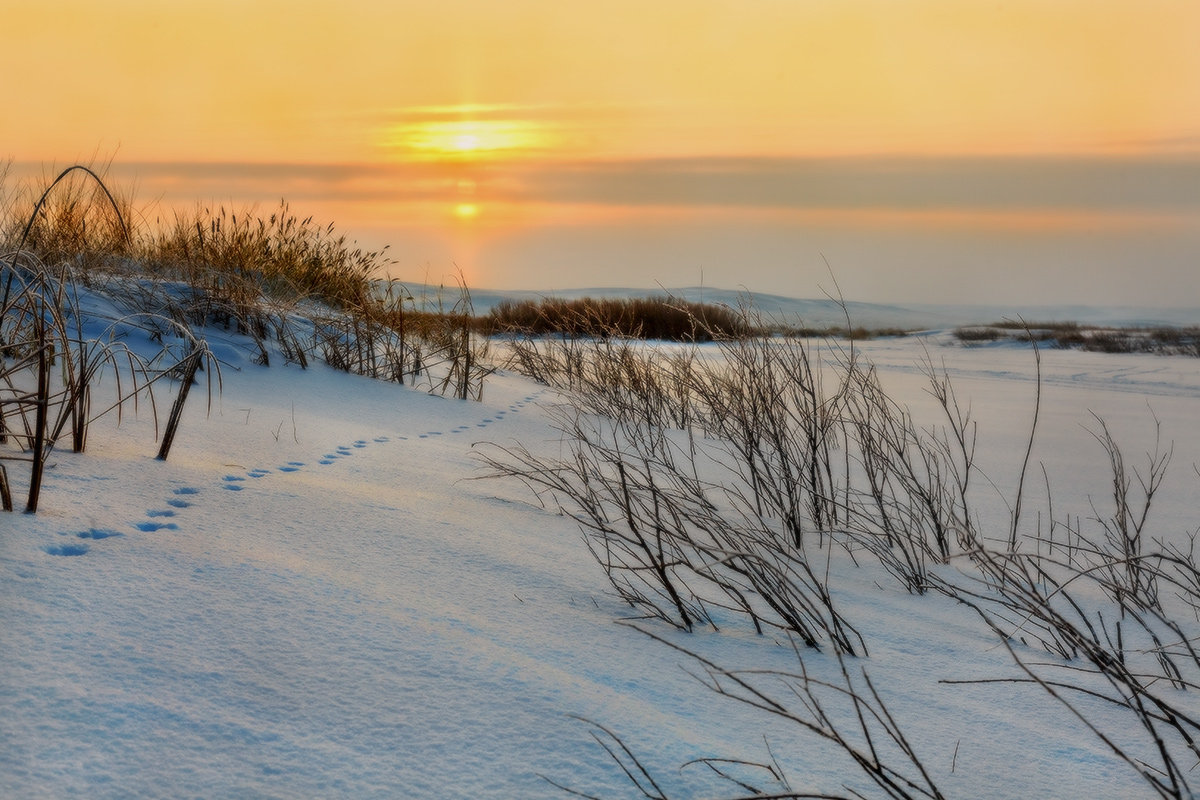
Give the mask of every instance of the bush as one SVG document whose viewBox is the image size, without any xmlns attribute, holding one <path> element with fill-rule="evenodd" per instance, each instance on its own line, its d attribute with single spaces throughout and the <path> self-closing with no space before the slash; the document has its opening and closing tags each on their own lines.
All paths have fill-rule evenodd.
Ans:
<svg viewBox="0 0 1200 800">
<path fill-rule="evenodd" d="M 871 642 L 861 639 L 830 584 L 828 564 L 839 546 L 856 566 L 868 554 L 908 593 L 951 597 L 995 635 L 1017 669 L 1016 676 L 964 682 L 1024 684 L 1045 692 L 1139 776 L 1154 797 L 1195 797 L 1190 768 L 1199 753 L 1200 725 L 1192 695 L 1200 685 L 1199 578 L 1194 533 L 1182 547 L 1152 534 L 1148 520 L 1174 450 L 1159 439 L 1139 464 L 1126 459 L 1104 420 L 1096 416 L 1093 436 L 1105 455 L 1101 477 L 1109 500 L 1089 494 L 1090 518 L 1057 513 L 1049 492 L 1034 533 L 1019 537 L 1027 452 L 1007 517 L 981 519 L 972 500 L 991 485 L 975 465 L 976 423 L 948 379 L 927 354 L 922 365 L 941 423 L 926 426 L 886 394 L 874 368 L 854 346 L 782 337 L 723 339 L 719 358 L 687 347 L 659 348 L 609 339 L 515 341 L 519 367 L 565 392 L 565 404 L 550 411 L 563 435 L 557 455 L 541 456 L 521 445 L 488 445 L 479 454 L 494 476 L 516 478 L 534 490 L 540 501 L 574 518 L 615 591 L 642 619 L 666 622 L 686 632 L 738 620 L 788 636 L 797 655 L 793 669 L 731 669 L 690 650 L 682 636 L 659 634 L 648 621 L 633 627 L 691 658 L 697 678 L 714 692 L 786 721 L 848 755 L 881 798 L 943 798 L 934 778 L 863 667 Z M 835 797 L 792 789 L 772 756 L 768 765 L 731 758 L 696 759 L 732 782 L 736 797 Z M 664 800 L 669 796 L 614 731 L 597 724 L 597 739 L 640 794 Z M 1034 340 L 1039 375 L 1028 444 L 1031 450 L 1042 398 L 1038 339 L 1022 328 L 1016 337 Z M 762 776 L 743 781 L 735 765 Z M 1099 714 L 1096 699 L 1116 710 Z M 1084 333 L 1067 325 L 1064 336 Z"/>
<path fill-rule="evenodd" d="M 531 335 L 557 334 L 598 337 L 609 336 L 674 341 L 710 341 L 714 338 L 744 336 L 753 330 L 737 312 L 722 306 L 692 302 L 670 297 L 651 297 L 628 299 L 592 299 L 564 300 L 545 298 L 538 300 L 506 300 L 494 307 L 482 325 L 487 333 L 517 333 Z"/>
</svg>

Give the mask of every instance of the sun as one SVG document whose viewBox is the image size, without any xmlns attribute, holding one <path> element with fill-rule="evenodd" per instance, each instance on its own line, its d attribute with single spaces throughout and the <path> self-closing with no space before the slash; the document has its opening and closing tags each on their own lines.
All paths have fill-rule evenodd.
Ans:
<svg viewBox="0 0 1200 800">
<path fill-rule="evenodd" d="M 463 220 L 469 220 L 475 218 L 478 214 L 479 210 L 477 205 L 473 203 L 460 203 L 455 206 L 454 212 L 456 217 Z"/>
<path fill-rule="evenodd" d="M 402 116 L 416 117 L 385 127 L 380 133 L 380 143 L 383 148 L 406 160 L 431 161 L 474 161 L 535 154 L 554 149 L 555 138 L 545 123 L 530 119 L 508 118 L 474 118 L 475 106 L 439 107 L 435 110 L 417 109 Z"/>
<path fill-rule="evenodd" d="M 480 145 L 480 140 L 478 136 L 467 134 L 455 137 L 454 144 L 455 149 L 465 152 L 478 149 Z"/>
<path fill-rule="evenodd" d="M 459 121 L 427 121 L 399 126 L 394 132 L 393 143 L 415 155 L 435 158 L 460 155 L 465 156 L 491 156 L 532 150 L 544 145 L 544 138 L 537 125 L 529 121 L 511 120 L 463 120 Z"/>
</svg>

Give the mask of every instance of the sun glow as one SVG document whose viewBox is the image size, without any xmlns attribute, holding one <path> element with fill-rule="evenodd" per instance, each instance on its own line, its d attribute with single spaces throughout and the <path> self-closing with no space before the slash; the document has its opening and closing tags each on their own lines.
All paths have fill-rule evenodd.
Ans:
<svg viewBox="0 0 1200 800">
<path fill-rule="evenodd" d="M 555 146 L 555 138 L 543 122 L 519 119 L 425 119 L 400 123 L 389 127 L 382 133 L 381 142 L 384 149 L 403 159 L 429 161 L 493 159 L 508 156 L 529 155 L 547 151 Z"/>
</svg>

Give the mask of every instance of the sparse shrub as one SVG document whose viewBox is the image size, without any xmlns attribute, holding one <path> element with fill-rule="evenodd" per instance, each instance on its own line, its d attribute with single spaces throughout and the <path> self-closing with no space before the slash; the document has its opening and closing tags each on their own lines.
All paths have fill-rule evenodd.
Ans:
<svg viewBox="0 0 1200 800">
<path fill-rule="evenodd" d="M 1028 330 L 1042 330 L 1049 331 L 1059 334 L 1067 334 L 1084 328 L 1076 321 L 1030 321 L 1006 319 L 1001 321 L 991 323 L 990 327 L 1018 332 L 1024 332 Z"/>
<path fill-rule="evenodd" d="M 1004 338 L 1005 334 L 993 327 L 958 327 L 953 332 L 956 339 L 967 344 L 983 342 L 993 342 Z"/>
<path fill-rule="evenodd" d="M 1088 326 L 1075 322 L 1033 322 L 1026 324 L 1007 320 L 984 326 L 969 326 L 956 328 L 953 333 L 957 340 L 967 345 L 1001 340 L 1006 338 L 1038 344 L 1042 343 L 1058 348 L 1110 353 L 1153 353 L 1163 355 L 1183 355 L 1200 356 L 1200 328 L 1192 327 L 1175 328 L 1166 326 L 1146 327 L 1131 326 L 1121 327 Z"/>
<path fill-rule="evenodd" d="M 943 796 L 864 671 L 848 671 L 845 653 L 865 654 L 868 647 L 836 609 L 826 576 L 806 569 L 837 543 L 857 561 L 867 551 L 910 593 L 947 595 L 979 614 L 1022 672 L 995 680 L 1044 691 L 1138 774 L 1156 797 L 1194 797 L 1189 767 L 1200 755 L 1200 726 L 1190 694 L 1200 688 L 1197 612 L 1200 607 L 1200 573 L 1191 551 L 1152 537 L 1148 524 L 1150 506 L 1163 482 L 1172 449 L 1157 442 L 1142 467 L 1129 466 L 1102 419 L 1093 433 L 1107 458 L 1110 505 L 1092 501 L 1089 534 L 1080 516 L 1062 515 L 1051 501 L 1034 534 L 1021 536 L 1023 490 L 1041 403 L 1041 358 L 1029 442 L 1007 520 L 979 519 L 973 508 L 976 431 L 969 404 L 960 403 L 948 374 L 927 355 L 923 368 L 942 423 L 924 426 L 885 392 L 873 368 L 854 347 L 828 339 L 748 338 L 721 341 L 719 359 L 673 349 L 674 368 L 654 348 L 606 338 L 519 337 L 511 349 L 518 367 L 567 393 L 567 407 L 555 411 L 566 455 L 548 459 L 518 445 L 482 452 L 494 475 L 516 477 L 581 524 L 593 555 L 620 596 L 643 615 L 686 629 L 718 624 L 728 614 L 795 637 L 798 668 L 794 673 L 750 668 L 744 672 L 714 663 L 650 629 L 638 629 L 693 658 L 711 690 L 787 720 L 841 749 L 884 798 Z M 735 798 L 833 796 L 793 789 L 774 757 L 763 765 L 723 758 L 698 759 L 732 782 Z M 667 798 L 661 786 L 613 729 L 598 726 L 597 739 L 643 797 Z M 851 732 L 825 711 L 844 701 L 859 724 Z M 1098 698 L 1120 712 L 1097 718 L 1088 704 Z M 1064 324 L 1054 335 L 1092 338 L 1094 332 Z M 1038 345 L 1044 334 L 1031 326 L 1014 334 Z M 841 680 L 827 679 L 836 658 Z M 848 797 L 868 795 L 847 785 Z"/>
</svg>

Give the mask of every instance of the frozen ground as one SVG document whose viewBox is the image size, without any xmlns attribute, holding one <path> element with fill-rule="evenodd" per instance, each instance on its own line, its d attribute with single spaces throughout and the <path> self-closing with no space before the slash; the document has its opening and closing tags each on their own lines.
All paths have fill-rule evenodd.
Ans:
<svg viewBox="0 0 1200 800">
<path fill-rule="evenodd" d="M 703 768 L 678 765 L 706 755 L 766 759 L 764 737 L 796 786 L 835 792 L 845 782 L 864 788 L 845 760 L 794 729 L 710 693 L 687 674 L 687 657 L 613 621 L 626 615 L 571 523 L 514 483 L 479 480 L 471 443 L 486 440 L 558 448 L 540 405 L 553 397 L 516 375 L 496 374 L 479 403 L 449 400 L 320 368 L 256 367 L 229 351 L 223 391 L 209 413 L 195 393 L 168 463 L 156 462 L 150 413 L 94 424 L 86 455 L 55 451 L 37 516 L 0 513 L 0 797 L 394 798 L 526 798 L 566 796 L 538 775 L 607 797 L 637 796 L 574 714 L 616 730 L 678 796 L 726 797 L 732 786 L 708 782 Z M 881 569 L 833 564 L 832 586 L 871 649 L 865 665 L 937 781 L 951 797 L 1139 797 L 1149 793 L 1079 722 L 1037 690 L 1008 684 L 948 685 L 939 680 L 1013 676 L 1015 668 L 992 634 L 949 599 L 906 595 Z M 1158 535 L 1182 536 L 1198 527 L 1193 499 L 1200 484 L 1200 359 L 1048 351 L 1035 463 L 1044 461 L 1059 509 L 1088 515 L 1088 496 L 1103 500 L 1108 481 L 1089 410 L 1106 418 L 1134 460 L 1153 445 L 1153 410 L 1177 450 L 1155 517 Z M 1028 349 L 1007 345 L 965 350 L 936 335 L 864 344 L 895 396 L 921 409 L 921 345 L 949 370 L 980 422 L 980 463 L 998 488 L 979 501 L 1001 536 L 1032 412 L 1034 362 Z M 723 665 L 784 669 L 795 665 L 786 643 L 736 627 L 687 635 L 643 624 Z M 1028 489 L 1027 515 L 1045 504 L 1041 473 Z M 819 672 L 834 667 L 829 656 L 809 652 L 806 663 Z"/>
</svg>

